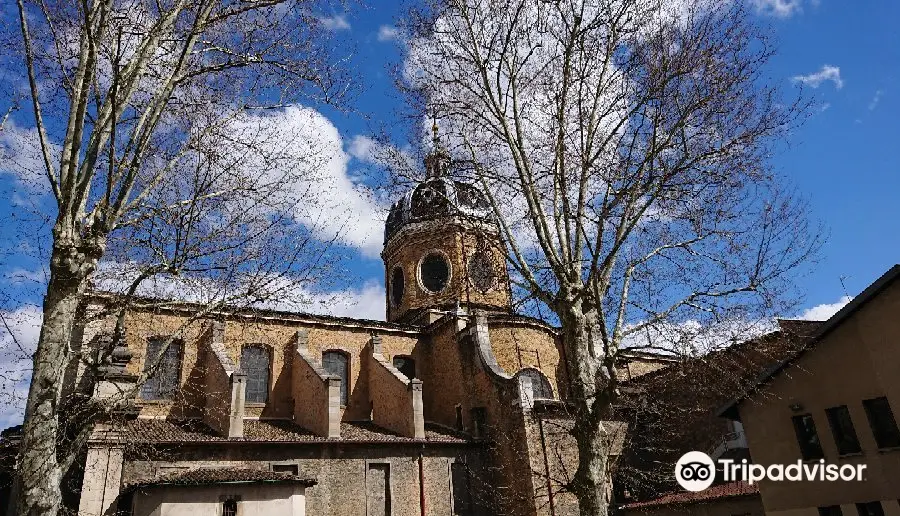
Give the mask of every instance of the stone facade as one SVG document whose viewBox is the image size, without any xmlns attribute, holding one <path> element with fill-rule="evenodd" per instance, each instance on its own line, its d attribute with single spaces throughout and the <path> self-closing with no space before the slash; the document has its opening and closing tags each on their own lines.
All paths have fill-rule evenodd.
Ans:
<svg viewBox="0 0 900 516">
<path fill-rule="evenodd" d="M 233 514 L 229 504 L 236 504 L 234 516 L 259 514 L 364 515 L 577 515 L 577 502 L 564 486 L 578 463 L 565 401 L 571 389 L 557 329 L 539 320 L 512 313 L 504 253 L 495 230 L 472 187 L 434 178 L 465 207 L 459 213 L 434 198 L 443 211 L 423 211 L 415 205 L 419 189 L 392 209 L 385 252 L 387 322 L 250 309 L 196 315 L 202 307 L 184 303 L 143 301 L 132 306 L 124 316 L 125 339 L 117 345 L 117 374 L 99 378 L 97 393 L 118 394 L 126 419 L 98 426 L 90 442 L 84 469 L 79 514 L 107 515 L 118 509 L 138 514 Z M 162 355 L 148 356 L 151 341 L 164 341 L 179 351 L 171 366 L 175 390 L 148 394 L 140 382 L 164 374 L 152 367 Z M 421 274 L 422 259 L 435 252 L 446 261 L 442 289 L 426 289 Z M 112 321 L 98 321 L 83 329 L 83 350 L 109 344 Z M 269 359 L 267 373 L 241 367 L 242 352 L 248 345 Z M 635 356 L 628 359 L 636 376 L 667 363 L 663 357 Z M 68 389 L 85 390 L 95 383 L 78 364 L 71 365 Z M 606 422 L 613 449 L 621 449 L 622 424 Z M 403 293 L 391 296 L 393 270 L 402 270 Z M 111 297 L 97 293 L 85 309 L 100 310 Z"/>
</svg>

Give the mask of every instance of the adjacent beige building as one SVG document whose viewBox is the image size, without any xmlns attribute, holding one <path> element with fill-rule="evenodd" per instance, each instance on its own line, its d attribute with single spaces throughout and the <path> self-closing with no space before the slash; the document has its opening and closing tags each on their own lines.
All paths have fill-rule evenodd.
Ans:
<svg viewBox="0 0 900 516">
<path fill-rule="evenodd" d="M 900 414 L 900 266 L 895 266 L 816 330 L 802 350 L 768 372 L 746 393 L 727 406 L 722 414 L 742 423 L 753 462 L 763 465 L 794 463 L 799 460 L 809 464 L 866 465 L 865 479 L 861 481 L 762 481 L 759 487 L 766 514 L 770 516 L 898 516 L 900 512 L 900 432 L 897 421 Z"/>
</svg>

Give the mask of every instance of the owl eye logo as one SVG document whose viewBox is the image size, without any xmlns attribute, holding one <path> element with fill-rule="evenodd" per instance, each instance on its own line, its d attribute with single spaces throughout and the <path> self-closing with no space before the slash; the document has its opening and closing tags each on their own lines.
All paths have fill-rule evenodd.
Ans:
<svg viewBox="0 0 900 516">
<path fill-rule="evenodd" d="M 676 481 L 685 489 L 689 491 L 696 492 L 702 491 L 710 487 L 714 481 L 715 473 L 715 463 L 709 456 L 702 452 L 693 451 L 685 454 L 677 461 L 674 472 Z"/>
<path fill-rule="evenodd" d="M 708 465 L 702 462 L 691 462 L 681 465 L 678 473 L 682 479 L 688 481 L 699 480 L 703 481 L 708 479 L 711 475 L 711 471 Z"/>
</svg>

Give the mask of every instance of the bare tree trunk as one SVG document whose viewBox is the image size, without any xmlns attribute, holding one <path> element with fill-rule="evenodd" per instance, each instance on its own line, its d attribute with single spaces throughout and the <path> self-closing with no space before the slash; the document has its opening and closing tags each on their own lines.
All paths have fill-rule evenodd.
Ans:
<svg viewBox="0 0 900 516">
<path fill-rule="evenodd" d="M 603 433 L 602 421 L 609 413 L 612 399 L 609 393 L 613 386 L 606 378 L 595 348 L 592 334 L 596 325 L 596 315 L 590 312 L 585 313 L 582 302 L 570 300 L 561 305 L 559 309 L 563 332 L 563 342 L 570 364 L 572 392 L 569 401 L 575 406 L 575 425 L 572 432 L 579 450 L 579 465 L 568 488 L 578 497 L 580 514 L 584 516 L 604 516 L 608 515 L 609 493 L 609 478 L 608 474 L 609 444 Z"/>
<path fill-rule="evenodd" d="M 23 430 L 23 436 L 17 468 L 20 488 L 17 505 L 17 514 L 24 516 L 44 516 L 58 514 L 61 502 L 61 478 L 64 473 L 59 463 L 56 449 L 59 421 L 57 412 L 70 337 L 75 323 L 77 309 L 86 284 L 86 278 L 96 263 L 96 258 L 85 256 L 81 247 L 74 243 L 81 238 L 68 236 L 60 238 L 61 234 L 70 232 L 55 232 L 54 247 L 51 258 L 51 272 L 43 307 L 44 318 L 37 348 L 33 358 L 33 373 L 26 408 Z M 63 224 L 57 223 L 57 229 Z"/>
</svg>

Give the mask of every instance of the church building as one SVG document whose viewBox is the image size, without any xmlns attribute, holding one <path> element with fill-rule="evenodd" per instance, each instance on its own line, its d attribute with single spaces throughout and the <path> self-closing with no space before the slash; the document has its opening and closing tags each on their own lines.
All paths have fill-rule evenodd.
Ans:
<svg viewBox="0 0 900 516">
<path fill-rule="evenodd" d="M 385 225 L 384 248 L 386 322 L 249 308 L 203 313 L 200 305 L 177 302 L 136 303 L 125 314 L 124 337 L 114 342 L 107 319 L 83 327 L 82 353 L 114 346 L 110 359 L 95 379 L 80 365 L 73 362 L 65 388 L 102 399 L 123 398 L 117 418 L 95 425 L 88 444 L 79 499 L 73 503 L 81 515 L 299 516 L 554 515 L 577 515 L 576 499 L 561 488 L 578 466 L 566 405 L 569 380 L 557 327 L 513 311 L 504 248 L 484 194 L 474 186 L 448 177 L 449 156 L 438 148 L 425 159 L 427 178 L 393 204 Z M 621 370 L 635 377 L 667 365 L 666 358 L 634 353 Z M 623 425 L 612 422 L 605 426 L 614 450 L 621 447 Z M 101 310 L 113 297 L 96 293 L 85 309 Z M 137 379 L 144 372 L 151 378 L 139 385 Z"/>
</svg>

